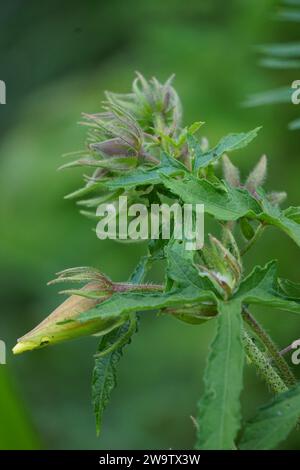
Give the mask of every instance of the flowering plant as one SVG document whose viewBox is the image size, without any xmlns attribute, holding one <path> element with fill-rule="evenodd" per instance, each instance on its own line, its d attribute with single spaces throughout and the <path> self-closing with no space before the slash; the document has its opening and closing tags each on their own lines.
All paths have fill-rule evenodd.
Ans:
<svg viewBox="0 0 300 470">
<path fill-rule="evenodd" d="M 277 262 L 273 260 L 263 266 L 254 266 L 250 273 L 244 272 L 243 257 L 269 226 L 276 226 L 300 246 L 300 207 L 290 207 L 282 210 L 280 206 L 287 195 L 283 192 L 266 193 L 263 187 L 268 161 L 263 155 L 244 183 L 227 154 L 247 146 L 256 136 L 260 128 L 225 136 L 212 148 L 199 133 L 203 123 L 199 121 L 185 128 L 182 124 L 181 102 L 172 84 L 172 77 L 163 84 L 154 79 L 148 81 L 138 73 L 129 94 L 107 93 L 101 113 L 82 115 L 88 130 L 85 149 L 70 155 L 75 159 L 62 167 L 92 167 L 92 174 L 84 176 L 84 186 L 66 197 L 77 199 L 83 214 L 97 220 L 96 208 L 104 202 L 114 203 L 121 194 L 133 202 L 145 201 L 150 204 L 167 199 L 179 203 L 204 204 L 205 213 L 216 221 L 216 231 L 201 250 L 185 250 L 186 240 L 160 239 L 148 241 L 148 254 L 142 257 L 127 283 L 113 282 L 95 268 L 87 267 L 72 268 L 61 272 L 52 283 L 83 283 L 82 288 L 63 290 L 69 298 L 37 327 L 18 340 L 13 352 L 19 353 L 85 335 L 99 335 L 100 341 L 95 359 L 92 388 L 97 427 L 99 433 L 103 413 L 116 382 L 116 370 L 124 349 L 137 329 L 137 319 L 147 311 L 156 311 L 192 325 L 200 325 L 208 321 L 216 324 L 216 334 L 210 349 L 204 377 L 205 391 L 198 405 L 196 449 L 269 449 L 277 445 L 295 425 L 299 417 L 300 389 L 287 363 L 269 336 L 250 312 L 250 305 L 257 304 L 300 314 L 300 285 L 279 277 Z M 246 356 L 275 395 L 275 399 L 255 416 L 251 422 L 245 424 L 237 437 L 241 424 L 239 397 L 243 386 L 243 369 Z M 163 259 L 165 265 L 165 281 L 162 286 L 144 280 L 151 265 Z M 223 176 L 219 173 L 220 162 L 223 168 Z"/>
</svg>

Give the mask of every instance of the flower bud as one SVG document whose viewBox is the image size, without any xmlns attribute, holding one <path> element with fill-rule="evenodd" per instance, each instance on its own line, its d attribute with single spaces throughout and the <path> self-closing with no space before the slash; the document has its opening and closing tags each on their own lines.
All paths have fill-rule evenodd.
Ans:
<svg viewBox="0 0 300 470">
<path fill-rule="evenodd" d="M 267 172 L 267 159 L 266 155 L 263 155 L 255 167 L 249 175 L 245 184 L 245 187 L 252 193 L 254 193 L 258 187 L 262 186 L 265 180 Z"/>
<path fill-rule="evenodd" d="M 113 317 L 100 318 L 85 322 L 81 322 L 77 321 L 80 314 L 93 308 L 102 301 L 108 298 L 111 295 L 108 291 L 105 296 L 93 298 L 85 297 L 81 295 L 72 295 L 67 299 L 58 307 L 45 319 L 31 331 L 19 339 L 16 345 L 13 349 L 13 354 L 19 354 L 23 352 L 36 349 L 48 345 L 83 336 L 96 334 L 103 335 L 122 324 L 127 318 Z M 103 294 L 103 284 L 97 280 L 89 283 L 78 292 L 85 295 L 102 290 Z"/>
<path fill-rule="evenodd" d="M 233 165 L 231 161 L 227 155 L 223 155 L 223 172 L 225 181 L 230 185 L 234 187 L 239 187 L 240 183 L 240 178 L 239 169 Z"/>
</svg>

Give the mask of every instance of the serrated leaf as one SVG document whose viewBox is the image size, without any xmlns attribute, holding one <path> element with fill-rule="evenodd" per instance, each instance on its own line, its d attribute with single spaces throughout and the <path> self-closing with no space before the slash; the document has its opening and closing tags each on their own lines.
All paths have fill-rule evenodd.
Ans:
<svg viewBox="0 0 300 470">
<path fill-rule="evenodd" d="M 269 200 L 267 196 L 261 188 L 258 192 L 259 192 L 260 198 L 260 202 L 262 206 L 262 212 L 259 216 L 259 220 L 264 223 L 276 226 L 282 230 L 293 239 L 298 246 L 300 246 L 300 225 L 297 221 L 297 219 L 286 215 L 289 214 L 287 211 L 283 211 L 277 206 L 272 205 Z"/>
<path fill-rule="evenodd" d="M 107 354 L 95 358 L 95 364 L 93 372 L 92 385 L 92 396 L 94 411 L 96 419 L 96 427 L 97 433 L 99 436 L 103 413 L 110 399 L 111 394 L 116 385 L 116 370 L 123 353 L 123 348 L 130 343 L 132 334 L 135 332 L 136 326 L 135 320 L 127 322 L 117 329 L 104 336 L 101 340 L 98 348 L 98 352 L 102 352 L 104 350 L 108 350 Z"/>
<path fill-rule="evenodd" d="M 210 164 L 215 162 L 221 158 L 224 153 L 229 153 L 236 150 L 240 149 L 248 145 L 257 135 L 261 127 L 258 127 L 248 132 L 236 133 L 227 134 L 229 135 L 223 137 L 215 147 L 207 152 L 203 153 L 199 147 L 194 144 L 195 154 L 195 162 L 194 166 L 195 170 L 208 166 Z"/>
<path fill-rule="evenodd" d="M 197 439 L 196 448 L 202 450 L 229 450 L 235 448 L 235 439 L 240 423 L 240 408 L 239 399 L 242 388 L 243 365 L 244 361 L 244 353 L 241 338 L 242 322 L 240 302 L 236 302 L 220 303 L 219 311 L 219 315 L 217 319 L 217 332 L 211 347 L 204 377 L 205 387 L 204 394 L 198 405 L 198 416 L 197 421 L 199 429 Z"/>
<path fill-rule="evenodd" d="M 118 318 L 132 312 L 157 310 L 168 307 L 173 307 L 180 305 L 188 304 L 192 302 L 197 302 L 211 300 L 215 300 L 213 293 L 209 291 L 203 291 L 190 287 L 183 289 L 178 289 L 163 293 L 161 292 L 131 292 L 115 293 L 107 300 L 98 305 L 97 307 L 85 312 L 78 317 L 78 321 L 85 323 L 97 318 L 105 319 L 107 317 L 112 318 L 116 317 Z"/>
<path fill-rule="evenodd" d="M 235 293 L 234 298 L 239 300 L 244 303 L 249 304 L 258 304 L 289 311 L 296 313 L 300 313 L 300 298 L 295 298 L 291 299 L 288 295 L 286 295 L 280 285 L 277 274 L 277 261 L 272 261 L 263 266 L 265 267 L 256 266 L 253 270 L 242 282 L 237 292 Z"/>
<path fill-rule="evenodd" d="M 261 208 L 259 204 L 246 190 L 234 188 L 222 183 L 212 183 L 204 179 L 198 179 L 191 175 L 186 175 L 183 179 L 177 180 L 166 175 L 161 175 L 162 180 L 166 187 L 182 199 L 184 203 L 199 204 L 204 204 L 204 211 L 220 220 L 236 220 L 248 214 L 261 213 Z"/>
<path fill-rule="evenodd" d="M 261 409 L 254 418 L 245 426 L 239 446 L 240 450 L 267 450 L 272 449 L 278 445 L 289 433 L 295 426 L 299 418 L 300 402 L 300 385 L 297 385 L 296 387 L 286 392 L 279 394 L 272 402 Z"/>
</svg>

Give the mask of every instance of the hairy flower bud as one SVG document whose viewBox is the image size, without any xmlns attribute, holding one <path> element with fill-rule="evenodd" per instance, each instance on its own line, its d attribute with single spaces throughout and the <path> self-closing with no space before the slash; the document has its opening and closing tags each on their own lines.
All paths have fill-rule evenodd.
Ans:
<svg viewBox="0 0 300 470">
<path fill-rule="evenodd" d="M 255 167 L 249 175 L 246 181 L 245 186 L 251 193 L 255 192 L 258 187 L 263 185 L 264 182 L 266 177 L 267 171 L 267 159 L 266 155 L 263 155 L 256 166 Z"/>
<path fill-rule="evenodd" d="M 28 333 L 19 339 L 16 345 L 13 349 L 14 354 L 19 354 L 26 351 L 33 350 L 48 345 L 83 336 L 96 334 L 103 335 L 122 324 L 127 318 L 106 317 L 84 322 L 77 321 L 80 314 L 93 308 L 102 301 L 109 297 L 111 293 L 107 293 L 106 297 L 98 298 L 88 298 L 81 295 L 72 295 L 67 299 L 36 327 Z M 103 289 L 103 285 L 99 281 L 94 281 L 89 283 L 81 289 L 83 294 L 88 294 Z"/>
<path fill-rule="evenodd" d="M 231 161 L 227 155 L 223 155 L 223 172 L 225 181 L 229 184 L 234 187 L 239 187 L 240 183 L 240 176 L 239 169 L 233 165 Z"/>
</svg>

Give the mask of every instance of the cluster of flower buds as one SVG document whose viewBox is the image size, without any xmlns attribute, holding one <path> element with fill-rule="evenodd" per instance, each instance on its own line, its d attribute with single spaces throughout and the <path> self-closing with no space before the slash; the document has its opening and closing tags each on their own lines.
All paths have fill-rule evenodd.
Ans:
<svg viewBox="0 0 300 470">
<path fill-rule="evenodd" d="M 178 133 L 181 123 L 181 106 L 179 98 L 171 84 L 173 76 L 162 85 L 155 77 L 147 81 L 142 75 L 138 74 L 132 85 L 132 93 L 126 94 L 117 94 L 106 91 L 106 99 L 102 104 L 102 112 L 94 114 L 83 114 L 84 120 L 82 124 L 88 126 L 87 145 L 83 151 L 67 154 L 71 156 L 76 156 L 76 160 L 70 162 L 60 167 L 61 169 L 79 166 L 93 167 L 105 170 L 96 174 L 100 176 L 106 174 L 122 172 L 141 165 L 147 166 L 159 163 L 161 143 L 162 136 L 175 137 Z"/>
<path fill-rule="evenodd" d="M 262 156 L 257 164 L 248 176 L 244 185 L 241 181 L 239 169 L 233 165 L 231 161 L 227 155 L 223 155 L 223 170 L 224 178 L 231 186 L 235 187 L 244 188 L 248 190 L 255 198 L 259 199 L 259 195 L 257 192 L 258 188 L 262 187 L 266 179 L 267 173 L 267 159 L 266 154 Z M 270 203 L 275 206 L 281 204 L 285 200 L 287 196 L 286 192 L 269 192 L 266 196 Z"/>
</svg>

